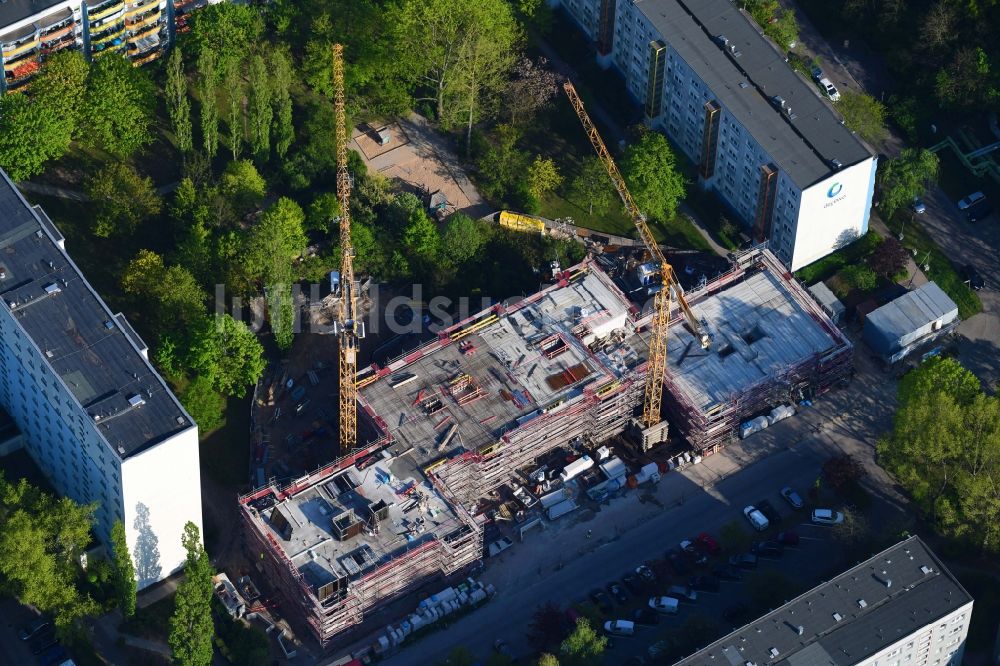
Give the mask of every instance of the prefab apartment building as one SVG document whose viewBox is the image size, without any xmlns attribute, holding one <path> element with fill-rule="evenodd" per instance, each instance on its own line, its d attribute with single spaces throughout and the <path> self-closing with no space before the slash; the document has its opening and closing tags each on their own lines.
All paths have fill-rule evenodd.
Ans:
<svg viewBox="0 0 1000 666">
<path fill-rule="evenodd" d="M 180 540 L 187 521 L 202 528 L 198 429 L 147 359 L 146 347 L 122 315 L 111 312 L 66 253 L 63 237 L 41 209 L 30 205 L 0 170 L 0 390 L 0 402 L 22 431 L 26 449 L 59 494 L 81 503 L 97 502 L 94 533 L 107 545 L 114 521 L 123 522 L 140 589 L 165 578 L 183 565 L 186 556 Z"/>
<path fill-rule="evenodd" d="M 599 63 L 614 67 L 624 76 L 628 92 L 644 106 L 646 123 L 661 130 L 697 166 L 699 185 L 715 192 L 756 241 L 768 240 L 771 251 L 792 271 L 812 263 L 867 232 L 876 170 L 876 157 L 846 126 L 817 88 L 789 67 L 783 54 L 731 0 L 550 0 L 550 4 L 563 7 L 597 46 Z"/>
<path fill-rule="evenodd" d="M 210 0 L 0 0 L 0 57 L 5 75 L 0 81 L 0 92 L 21 90 L 39 70 L 47 57 L 58 51 L 69 48 L 81 49 L 88 58 L 99 58 L 109 53 L 124 53 L 136 66 L 158 58 L 172 41 L 175 31 L 184 28 L 187 13 L 200 6 L 208 4 Z"/>
</svg>

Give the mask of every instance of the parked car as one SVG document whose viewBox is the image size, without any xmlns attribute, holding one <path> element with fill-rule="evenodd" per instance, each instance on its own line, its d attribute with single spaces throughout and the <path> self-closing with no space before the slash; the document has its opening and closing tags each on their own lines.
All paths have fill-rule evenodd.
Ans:
<svg viewBox="0 0 1000 666">
<path fill-rule="evenodd" d="M 633 622 L 628 620 L 613 620 L 604 623 L 604 629 L 607 634 L 618 636 L 633 636 L 635 632 L 635 626 Z"/>
<path fill-rule="evenodd" d="M 667 591 L 667 595 L 677 598 L 682 601 L 693 602 L 697 602 L 698 594 L 691 586 L 685 585 L 671 585 Z"/>
<path fill-rule="evenodd" d="M 513 543 L 511 539 L 507 537 L 502 537 L 488 545 L 487 552 L 488 557 L 495 557 L 507 549 L 513 546 Z"/>
<path fill-rule="evenodd" d="M 974 290 L 982 290 L 985 286 L 985 282 L 982 276 L 978 271 L 974 265 L 968 264 L 962 270 L 962 277 L 964 282 L 968 283 L 969 287 Z"/>
<path fill-rule="evenodd" d="M 31 647 L 32 654 L 37 655 L 58 643 L 54 630 L 50 628 L 40 633 L 32 640 Z"/>
<path fill-rule="evenodd" d="M 790 531 L 782 532 L 777 535 L 776 540 L 778 542 L 785 546 L 798 546 L 800 539 L 797 533 Z"/>
<path fill-rule="evenodd" d="M 661 596 L 659 597 L 653 597 L 649 599 L 647 606 L 657 612 L 667 614 L 676 614 L 678 611 L 679 603 L 678 599 L 668 596 Z"/>
<path fill-rule="evenodd" d="M 624 576 L 622 580 L 627 589 L 633 594 L 639 594 L 643 591 L 644 584 L 636 572 L 630 572 Z"/>
<path fill-rule="evenodd" d="M 589 598 L 598 608 L 602 613 L 607 614 L 613 609 L 613 603 L 606 593 L 600 590 L 595 590 L 590 593 Z"/>
<path fill-rule="evenodd" d="M 750 505 L 744 508 L 743 513 L 752 526 L 757 531 L 765 531 L 769 526 L 769 521 L 759 510 L 752 505 Z"/>
<path fill-rule="evenodd" d="M 783 545 L 776 541 L 765 541 L 753 543 L 752 552 L 760 557 L 764 557 L 776 559 L 781 557 L 783 553 Z"/>
<path fill-rule="evenodd" d="M 641 565 L 636 568 L 635 572 L 641 580 L 651 583 L 656 581 L 656 577 L 652 570 L 649 566 Z"/>
<path fill-rule="evenodd" d="M 734 555 L 729 560 L 732 566 L 742 569 L 757 569 L 758 560 L 757 555 L 750 553 L 742 553 L 744 554 Z"/>
<path fill-rule="evenodd" d="M 704 565 L 708 560 L 708 555 L 696 546 L 695 542 L 691 540 L 684 540 L 680 542 L 680 547 L 688 560 L 696 565 Z"/>
<path fill-rule="evenodd" d="M 694 590 L 708 592 L 718 592 L 720 588 L 720 581 L 715 575 L 701 575 L 690 578 L 689 581 L 689 586 Z"/>
<path fill-rule="evenodd" d="M 972 206 L 966 210 L 966 215 L 967 219 L 971 224 L 982 220 L 992 215 L 993 211 L 988 201 L 983 200 Z"/>
<path fill-rule="evenodd" d="M 731 581 L 738 581 L 742 580 L 743 576 L 742 572 L 739 567 L 732 564 L 716 566 L 712 571 L 713 575 L 720 580 Z"/>
<path fill-rule="evenodd" d="M 926 207 L 923 201 L 919 198 L 914 198 L 911 207 L 914 213 L 919 214 L 924 214 L 926 211 Z"/>
<path fill-rule="evenodd" d="M 703 532 L 698 535 L 694 540 L 697 547 L 711 556 L 717 555 L 721 552 L 721 548 L 715 539 L 707 533 Z"/>
<path fill-rule="evenodd" d="M 669 562 L 675 574 L 679 576 L 687 576 L 691 571 L 690 565 L 679 549 L 673 548 L 667 551 L 666 556 L 667 561 Z"/>
<path fill-rule="evenodd" d="M 56 644 L 47 649 L 38 655 L 39 666 L 64 666 L 67 664 L 73 664 L 68 653 L 63 646 Z"/>
<path fill-rule="evenodd" d="M 760 499 L 755 505 L 758 510 L 772 523 L 778 523 L 781 519 L 781 515 L 768 499 Z"/>
<path fill-rule="evenodd" d="M 844 518 L 843 513 L 827 509 L 815 509 L 812 513 L 811 519 L 814 524 L 829 525 L 835 525 L 843 522 Z"/>
<path fill-rule="evenodd" d="M 780 494 L 794 509 L 800 509 L 804 507 L 804 502 L 797 492 L 790 487 L 788 486 L 781 489 Z"/>
<path fill-rule="evenodd" d="M 824 73 L 820 67 L 816 65 L 811 67 L 810 73 L 813 80 L 817 82 L 824 78 Z"/>
<path fill-rule="evenodd" d="M 621 583 L 613 582 L 607 586 L 608 593 L 620 604 L 627 602 L 629 595 Z"/>
<path fill-rule="evenodd" d="M 646 625 L 650 626 L 659 624 L 660 620 L 659 614 L 651 608 L 638 608 L 633 612 L 632 620 L 637 624 Z"/>
<path fill-rule="evenodd" d="M 824 78 L 819 79 L 818 83 L 828 98 L 835 102 L 840 100 L 840 94 L 838 90 L 835 86 L 829 79 L 824 77 Z"/>
<path fill-rule="evenodd" d="M 44 630 L 50 628 L 51 624 L 47 618 L 43 617 L 38 617 L 30 623 L 21 628 L 18 634 L 21 641 L 25 641 L 31 639 Z"/>
<path fill-rule="evenodd" d="M 749 607 L 741 602 L 725 608 L 722 613 L 722 617 L 728 622 L 735 624 L 741 621 L 747 617 L 749 609 Z"/>
<path fill-rule="evenodd" d="M 961 210 L 966 210 L 976 204 L 986 199 L 985 194 L 980 190 L 969 195 L 958 201 L 958 208 Z"/>
</svg>

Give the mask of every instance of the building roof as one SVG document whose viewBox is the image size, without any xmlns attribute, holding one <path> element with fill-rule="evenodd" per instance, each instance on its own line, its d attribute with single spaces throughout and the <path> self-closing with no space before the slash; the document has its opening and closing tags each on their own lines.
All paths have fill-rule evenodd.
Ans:
<svg viewBox="0 0 1000 666">
<path fill-rule="evenodd" d="M 675 666 L 741 666 L 745 664 L 786 664 L 790 666 L 852 666 L 940 618 L 972 602 L 972 597 L 918 537 L 910 537 L 813 589 L 679 662 Z"/>
<path fill-rule="evenodd" d="M 51 7 L 65 4 L 65 0 L 0 0 L 0 32 L 4 31 L 7 27 L 44 12 Z"/>
<path fill-rule="evenodd" d="M 1 307 L 6 307 L 53 371 L 62 381 L 117 455 L 127 458 L 181 431 L 194 427 L 193 422 L 141 352 L 144 347 L 131 328 L 122 326 L 123 315 L 114 315 L 61 247 L 62 237 L 40 209 L 32 208 L 4 173 L 0 171 L 0 263 L 4 276 L 0 282 Z"/>
<path fill-rule="evenodd" d="M 540 415 L 544 409 L 554 409 L 582 394 L 585 387 L 606 378 L 616 380 L 643 362 L 649 348 L 628 323 L 633 306 L 604 272 L 590 263 L 582 275 L 562 286 L 555 285 L 510 306 L 491 323 L 461 338 L 459 343 L 412 354 L 391 367 L 394 373 L 359 389 L 361 404 L 382 421 L 380 428 L 391 433 L 397 453 L 408 449 L 419 465 L 460 449 L 472 450 L 497 441 L 499 437 Z M 587 347 L 592 337 L 603 337 L 619 329 L 625 338 L 594 352 Z M 458 427 L 451 440 L 442 447 L 442 442 L 452 423 Z M 474 321 L 490 315 L 488 310 L 473 317 Z"/>
<path fill-rule="evenodd" d="M 920 329 L 930 323 L 943 318 L 957 316 L 957 306 L 933 280 L 893 300 L 868 314 L 865 321 L 866 326 L 875 326 L 887 341 L 897 340 Z"/>
<path fill-rule="evenodd" d="M 827 286 L 824 282 L 818 282 L 807 289 L 822 307 L 823 306 L 827 311 L 836 315 L 845 312 L 845 306 Z"/>
<path fill-rule="evenodd" d="M 450 504 L 425 478 L 421 470 L 413 466 L 404 457 L 394 459 L 388 464 L 380 462 L 361 470 L 354 466 L 324 478 L 289 498 L 260 512 L 261 518 L 274 533 L 274 541 L 293 565 L 318 594 L 323 586 L 341 579 L 356 579 L 396 557 L 433 539 L 440 539 L 467 525 L 458 515 Z"/>
<path fill-rule="evenodd" d="M 805 309 L 798 292 L 793 291 L 784 277 L 769 270 L 761 270 L 711 295 L 701 298 L 695 295 L 691 304 L 697 317 L 705 321 L 714 337 L 712 348 L 703 351 L 687 326 L 672 325 L 667 345 L 669 393 L 676 394 L 698 410 L 706 411 L 721 402 L 728 402 L 761 382 L 769 381 L 792 366 L 846 344 L 839 336 L 835 337 L 832 323 L 824 325 Z"/>
<path fill-rule="evenodd" d="M 845 127 L 815 87 L 790 68 L 785 59 L 731 0 L 635 0 L 635 5 L 648 19 L 713 92 L 717 99 L 750 133 L 801 190 L 833 174 L 832 160 L 838 160 L 845 168 L 870 158 L 872 154 L 852 132 Z M 719 39 L 723 35 L 741 54 L 737 57 L 727 56 Z M 790 117 L 773 102 L 776 96 L 783 99 L 794 115 Z"/>
</svg>

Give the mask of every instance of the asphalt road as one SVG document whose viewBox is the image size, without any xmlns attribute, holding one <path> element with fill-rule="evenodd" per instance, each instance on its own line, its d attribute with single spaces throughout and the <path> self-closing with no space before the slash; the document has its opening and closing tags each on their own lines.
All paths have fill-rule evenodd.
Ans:
<svg viewBox="0 0 1000 666">
<path fill-rule="evenodd" d="M 609 512 L 618 516 L 597 515 L 593 523 L 594 539 L 580 543 L 579 532 L 588 522 L 565 529 L 558 526 L 512 549 L 505 560 L 492 564 L 482 579 L 497 586 L 498 594 L 492 601 L 443 631 L 429 635 L 384 662 L 390 666 L 402 666 L 415 663 L 435 663 L 446 658 L 455 645 L 463 645 L 479 655 L 486 655 L 494 639 L 503 637 L 518 655 L 530 652 L 525 636 L 534 608 L 549 600 L 562 604 L 585 595 L 591 588 L 607 583 L 647 559 L 662 558 L 667 548 L 675 546 L 683 538 L 705 530 L 717 533 L 721 525 L 741 517 L 741 508 L 766 496 L 779 507 L 778 489 L 787 483 L 805 491 L 817 477 L 822 461 L 844 449 L 871 459 L 871 447 L 855 439 L 835 436 L 827 430 L 795 441 L 796 431 L 804 424 L 788 429 L 786 444 L 763 459 L 712 484 L 709 463 L 714 462 L 724 467 L 746 452 L 735 446 L 730 455 L 719 455 L 692 469 L 692 474 L 667 474 L 655 493 L 665 508 L 642 507 L 635 494 L 611 504 Z M 778 510 L 788 513 L 787 506 Z"/>
</svg>

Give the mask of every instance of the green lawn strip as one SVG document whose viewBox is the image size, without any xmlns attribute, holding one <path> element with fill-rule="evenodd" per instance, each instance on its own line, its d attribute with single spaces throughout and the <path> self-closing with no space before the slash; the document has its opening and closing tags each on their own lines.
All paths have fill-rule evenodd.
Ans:
<svg viewBox="0 0 1000 666">
<path fill-rule="evenodd" d="M 915 260 L 922 269 L 925 263 L 930 267 L 924 272 L 928 279 L 933 281 L 957 304 L 960 318 L 966 319 L 984 310 L 979 297 L 962 279 L 951 262 L 936 245 L 921 225 L 912 223 L 905 228 L 903 245 L 912 250 L 917 249 Z"/>
<path fill-rule="evenodd" d="M 863 262 L 878 246 L 882 242 L 882 237 L 874 231 L 870 231 L 853 243 L 830 254 L 823 258 L 796 271 L 795 278 L 807 286 L 830 278 L 843 267 Z"/>
</svg>

